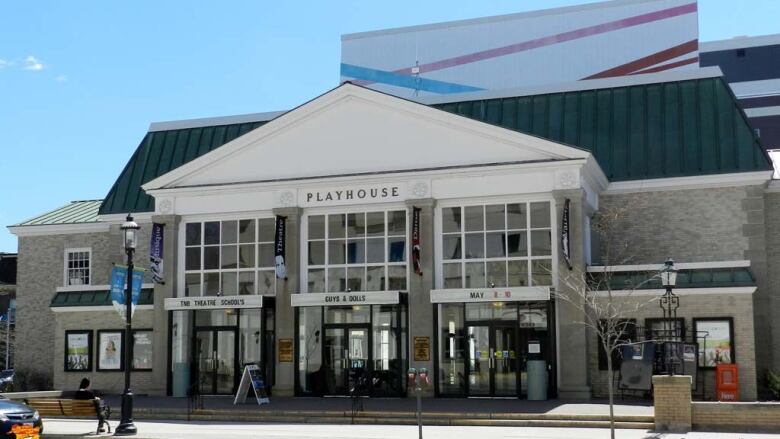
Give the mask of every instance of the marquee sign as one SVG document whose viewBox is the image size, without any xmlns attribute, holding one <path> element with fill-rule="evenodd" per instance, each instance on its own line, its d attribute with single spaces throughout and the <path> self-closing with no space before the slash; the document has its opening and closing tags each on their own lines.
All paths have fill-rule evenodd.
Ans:
<svg viewBox="0 0 780 439">
<path fill-rule="evenodd" d="M 355 292 L 333 293 L 305 293 L 293 294 L 291 297 L 291 303 L 293 307 L 308 306 L 332 306 L 355 305 L 368 305 L 399 304 L 400 293 L 397 291 L 382 291 L 380 292 Z"/>
<path fill-rule="evenodd" d="M 298 197 L 300 207 L 308 207 L 331 206 L 380 202 L 404 201 L 406 198 L 406 184 L 398 183 L 390 184 L 359 185 L 348 187 L 300 189 Z"/>
<path fill-rule="evenodd" d="M 228 309 L 262 308 L 263 300 L 263 296 L 259 295 L 233 295 L 229 296 L 212 296 L 186 297 L 166 298 L 164 302 L 164 309 L 169 311 L 174 310 L 195 310 Z"/>
<path fill-rule="evenodd" d="M 503 288 L 477 288 L 455 289 L 441 289 L 431 290 L 431 303 L 452 303 L 475 302 L 491 302 L 500 301 L 504 302 L 519 301 L 546 301 L 550 299 L 550 287 L 505 287 Z"/>
</svg>

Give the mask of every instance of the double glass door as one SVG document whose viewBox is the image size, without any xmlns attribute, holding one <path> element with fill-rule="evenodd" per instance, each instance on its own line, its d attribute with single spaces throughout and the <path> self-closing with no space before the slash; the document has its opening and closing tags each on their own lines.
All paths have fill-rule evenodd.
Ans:
<svg viewBox="0 0 780 439">
<path fill-rule="evenodd" d="M 518 397 L 519 380 L 518 327 L 502 323 L 472 324 L 467 327 L 468 341 L 467 359 L 468 369 L 468 396 L 497 397 Z"/>
<path fill-rule="evenodd" d="M 197 368 L 196 372 L 198 389 L 201 394 L 230 394 L 234 393 L 235 388 L 237 361 L 236 354 L 236 329 L 206 329 L 196 328 L 194 342 L 195 364 Z"/>
<path fill-rule="evenodd" d="M 369 359 L 371 358 L 370 325 L 345 325 L 343 326 L 325 326 L 324 353 L 326 392 L 330 395 L 349 395 L 351 389 L 355 388 L 361 395 L 369 392 L 370 371 Z"/>
</svg>

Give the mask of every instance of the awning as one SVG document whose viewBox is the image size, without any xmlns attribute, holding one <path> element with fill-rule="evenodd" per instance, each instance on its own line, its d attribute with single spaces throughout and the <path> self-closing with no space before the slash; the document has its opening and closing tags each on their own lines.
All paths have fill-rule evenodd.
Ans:
<svg viewBox="0 0 780 439">
<path fill-rule="evenodd" d="M 391 304 L 398 304 L 400 301 L 400 291 L 382 291 L 380 292 L 356 292 L 334 293 L 301 293 L 291 295 L 291 303 L 293 307 L 312 306 L 376 305 Z"/>
<path fill-rule="evenodd" d="M 532 286 L 534 287 L 518 287 L 484 288 L 448 289 L 439 289 L 431 290 L 430 296 L 432 303 L 457 303 L 480 302 L 494 302 L 498 301 L 503 302 L 528 301 L 546 301 L 550 299 L 550 287 Z"/>
<path fill-rule="evenodd" d="M 58 291 L 50 303 L 50 308 L 76 307 L 113 306 L 108 288 L 104 290 L 65 291 Z M 143 288 L 137 305 L 153 305 L 154 301 L 154 288 Z"/>
<path fill-rule="evenodd" d="M 263 304 L 263 296 L 259 295 L 233 295 L 229 296 L 211 296 L 189 297 L 166 298 L 164 302 L 164 309 L 169 311 L 174 310 L 196 310 L 229 309 L 262 308 Z"/>
</svg>

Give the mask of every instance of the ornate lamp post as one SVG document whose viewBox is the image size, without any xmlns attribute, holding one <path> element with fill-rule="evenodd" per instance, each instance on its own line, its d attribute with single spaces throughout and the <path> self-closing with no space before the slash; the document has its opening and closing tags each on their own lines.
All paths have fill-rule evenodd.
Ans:
<svg viewBox="0 0 780 439">
<path fill-rule="evenodd" d="M 672 334 L 676 333 L 676 313 L 679 306 L 679 298 L 671 291 L 676 284 L 677 271 L 674 266 L 674 261 L 668 258 L 663 268 L 660 273 L 662 286 L 665 287 L 666 291 L 659 301 L 659 303 L 664 315 L 665 327 L 665 345 L 669 347 L 667 352 L 665 352 L 666 365 L 667 371 L 670 376 L 674 376 L 674 368 L 676 353 L 676 347 L 670 344 L 673 338 Z"/>
<path fill-rule="evenodd" d="M 132 339 L 132 282 L 134 265 L 133 262 L 133 255 L 137 246 L 139 225 L 133 221 L 132 215 L 128 215 L 121 227 L 125 252 L 127 256 L 127 266 L 128 270 L 125 297 L 126 313 L 125 311 L 126 323 L 124 349 L 124 375 L 125 383 L 121 406 L 121 417 L 120 424 L 116 427 L 114 436 L 126 436 L 138 434 L 132 418 L 133 406 L 133 395 L 130 388 L 130 373 L 132 362 L 130 351 L 130 343 Z"/>
</svg>

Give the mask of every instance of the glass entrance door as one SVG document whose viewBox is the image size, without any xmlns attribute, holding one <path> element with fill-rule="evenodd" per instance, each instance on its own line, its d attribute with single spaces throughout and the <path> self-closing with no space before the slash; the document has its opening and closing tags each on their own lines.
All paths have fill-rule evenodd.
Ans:
<svg viewBox="0 0 780 439">
<path fill-rule="evenodd" d="M 324 354 L 326 385 L 327 395 L 349 395 L 351 390 L 361 381 L 365 383 L 370 376 L 369 370 L 370 346 L 370 326 L 357 326 L 325 327 Z M 361 391 L 366 394 L 369 390 L 365 388 Z"/>
<path fill-rule="evenodd" d="M 494 324 L 476 325 L 468 326 L 467 331 L 469 343 L 468 350 L 468 367 L 469 371 L 468 386 L 468 396 L 499 397 L 503 396 L 510 397 L 518 396 L 518 381 L 517 328 L 504 324 Z"/>
<path fill-rule="evenodd" d="M 236 342 L 236 329 L 216 329 L 200 330 L 196 329 L 196 334 L 194 339 L 195 345 L 194 349 L 197 381 L 198 389 L 201 394 L 233 394 L 235 389 L 236 368 L 237 364 L 235 352 Z"/>
</svg>

